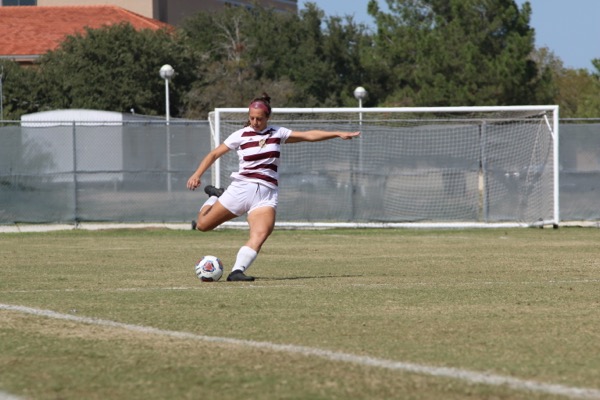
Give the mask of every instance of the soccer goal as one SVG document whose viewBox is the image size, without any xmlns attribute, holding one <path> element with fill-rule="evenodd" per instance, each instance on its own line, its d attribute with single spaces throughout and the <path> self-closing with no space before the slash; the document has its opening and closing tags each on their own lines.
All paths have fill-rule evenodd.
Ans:
<svg viewBox="0 0 600 400">
<path fill-rule="evenodd" d="M 377 108 L 273 108 L 270 124 L 300 131 L 310 129 L 361 131 L 361 138 L 351 141 L 335 140 L 313 143 L 300 143 L 282 146 L 278 219 L 278 226 L 301 227 L 459 227 L 559 226 L 558 147 L 558 106 L 500 106 L 495 107 Z M 209 115 L 214 145 L 221 143 L 229 134 L 243 126 L 247 120 L 247 108 L 219 108 Z M 213 166 L 213 184 L 226 187 L 231 173 L 239 168 L 236 152 L 229 152 Z"/>
</svg>

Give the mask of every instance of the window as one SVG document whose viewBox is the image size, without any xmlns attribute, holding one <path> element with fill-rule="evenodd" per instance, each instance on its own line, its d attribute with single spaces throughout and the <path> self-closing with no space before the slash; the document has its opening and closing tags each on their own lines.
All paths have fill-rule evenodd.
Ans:
<svg viewBox="0 0 600 400">
<path fill-rule="evenodd" d="M 37 4 L 37 0 L 2 0 L 2 6 L 36 6 Z"/>
</svg>

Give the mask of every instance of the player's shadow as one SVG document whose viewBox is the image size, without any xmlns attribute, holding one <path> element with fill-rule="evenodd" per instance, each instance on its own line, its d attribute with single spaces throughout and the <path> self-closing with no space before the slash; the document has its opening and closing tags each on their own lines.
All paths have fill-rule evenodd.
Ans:
<svg viewBox="0 0 600 400">
<path fill-rule="evenodd" d="M 343 275 L 339 275 L 311 276 L 303 276 L 281 277 L 262 277 L 256 276 L 256 281 L 277 281 L 296 280 L 319 279 L 342 278 L 349 278 L 362 277 L 365 275 L 358 275 L 360 274 L 352 275 L 347 274 Z"/>
</svg>

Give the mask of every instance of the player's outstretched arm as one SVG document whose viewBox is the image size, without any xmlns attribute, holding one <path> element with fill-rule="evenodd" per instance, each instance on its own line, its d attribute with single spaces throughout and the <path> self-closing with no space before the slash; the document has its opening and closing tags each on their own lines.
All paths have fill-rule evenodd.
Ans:
<svg viewBox="0 0 600 400">
<path fill-rule="evenodd" d="M 293 131 L 289 137 L 286 142 L 289 143 L 293 143 L 306 141 L 311 142 L 321 141 L 336 138 L 340 138 L 344 140 L 348 140 L 359 136 L 360 132 L 329 131 L 315 130 L 311 130 L 309 131 Z"/>
<path fill-rule="evenodd" d="M 206 155 L 204 159 L 200 163 L 197 169 L 191 176 L 188 180 L 186 185 L 189 190 L 195 190 L 201 183 L 201 177 L 204 173 L 217 159 L 230 150 L 225 144 L 221 144 Z"/>
</svg>

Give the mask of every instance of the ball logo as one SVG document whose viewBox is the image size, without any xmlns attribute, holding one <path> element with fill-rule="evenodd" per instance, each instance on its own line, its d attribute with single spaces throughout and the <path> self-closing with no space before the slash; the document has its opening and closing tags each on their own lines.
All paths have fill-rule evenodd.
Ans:
<svg viewBox="0 0 600 400">
<path fill-rule="evenodd" d="M 207 272 L 211 272 L 215 271 L 215 267 L 213 263 L 212 262 L 208 262 L 204 265 L 203 269 Z"/>
</svg>

